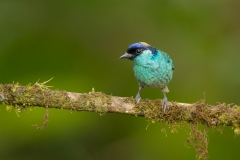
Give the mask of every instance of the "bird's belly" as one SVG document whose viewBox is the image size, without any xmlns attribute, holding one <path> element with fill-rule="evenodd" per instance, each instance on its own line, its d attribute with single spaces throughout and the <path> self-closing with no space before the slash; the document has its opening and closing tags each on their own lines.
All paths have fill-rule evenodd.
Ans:
<svg viewBox="0 0 240 160">
<path fill-rule="evenodd" d="M 164 67 L 152 68 L 145 67 L 139 66 L 134 66 L 133 68 L 135 76 L 138 82 L 142 85 L 148 87 L 161 88 L 165 86 L 169 83 L 172 78 L 172 70 L 165 66 Z"/>
</svg>

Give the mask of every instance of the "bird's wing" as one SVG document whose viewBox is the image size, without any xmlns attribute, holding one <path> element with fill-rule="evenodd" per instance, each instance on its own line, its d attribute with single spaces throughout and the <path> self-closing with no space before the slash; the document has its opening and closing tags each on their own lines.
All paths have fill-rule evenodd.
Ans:
<svg viewBox="0 0 240 160">
<path fill-rule="evenodd" d="M 163 56 L 163 57 L 168 64 L 172 66 L 172 70 L 174 70 L 174 65 L 170 57 L 167 53 L 163 52 L 161 52 Z"/>
</svg>

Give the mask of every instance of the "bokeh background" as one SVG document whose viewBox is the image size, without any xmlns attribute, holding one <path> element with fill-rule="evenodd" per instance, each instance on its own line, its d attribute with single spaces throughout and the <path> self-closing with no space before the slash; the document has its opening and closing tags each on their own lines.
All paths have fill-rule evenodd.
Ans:
<svg viewBox="0 0 240 160">
<path fill-rule="evenodd" d="M 117 96 L 136 96 L 138 85 L 133 74 L 131 61 L 118 59 L 131 43 L 145 41 L 169 54 L 174 62 L 175 70 L 173 79 L 169 85 L 168 100 L 191 103 L 204 99 L 204 92 L 206 103 L 213 104 L 221 102 L 240 104 L 240 74 L 239 70 L 240 50 L 240 0 L 191 1 L 187 0 L 160 0 L 106 1 L 61 0 L 57 1 L 51 0 L 34 1 L 30 0 L 0 0 L 0 83 L 5 84 L 16 82 L 24 85 L 38 81 L 42 82 L 54 77 L 54 79 L 47 84 L 53 86 L 53 89 L 84 93 L 93 89 Z M 195 159 L 195 149 L 185 141 L 189 135 L 189 127 L 181 127 L 177 133 L 172 133 L 169 128 L 165 125 L 167 136 L 162 131 L 162 124 L 149 124 L 145 118 L 115 114 L 108 114 L 101 116 L 96 113 L 79 112 L 51 109 L 47 128 L 38 130 L 31 126 L 35 124 L 42 125 L 45 109 L 36 107 L 31 110 L 21 112 L 19 118 L 13 109 L 10 113 L 6 111 L 6 106 L 0 106 L 0 159 L 14 160 L 19 159 L 67 159 L 102 160 L 113 159 L 117 160 L 176 159 Z M 222 127 L 221 131 L 209 130 L 209 160 L 239 159 L 240 138 L 234 135 L 231 127 Z M 162 98 L 162 92 L 156 89 L 145 89 L 142 93 L 142 97 L 151 99 Z"/>
</svg>

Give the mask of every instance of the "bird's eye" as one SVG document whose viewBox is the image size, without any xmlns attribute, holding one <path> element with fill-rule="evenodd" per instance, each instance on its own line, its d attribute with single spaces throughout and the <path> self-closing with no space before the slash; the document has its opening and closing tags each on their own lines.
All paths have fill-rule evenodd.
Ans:
<svg viewBox="0 0 240 160">
<path fill-rule="evenodd" d="M 137 49 L 136 52 L 138 54 L 142 53 L 142 49 Z"/>
</svg>

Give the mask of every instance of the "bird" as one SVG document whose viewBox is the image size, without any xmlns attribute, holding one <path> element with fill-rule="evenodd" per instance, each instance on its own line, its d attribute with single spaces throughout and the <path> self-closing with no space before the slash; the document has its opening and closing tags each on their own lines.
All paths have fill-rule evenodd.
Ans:
<svg viewBox="0 0 240 160">
<path fill-rule="evenodd" d="M 145 42 L 136 42 L 138 43 L 134 43 L 129 46 L 124 54 L 120 56 L 120 59 L 126 58 L 134 62 L 132 68 L 134 72 L 135 77 L 139 84 L 139 89 L 135 99 L 138 104 L 141 99 L 140 92 L 146 87 L 154 88 L 158 88 L 161 89 L 162 93 L 163 93 L 164 97 L 162 101 L 162 107 L 165 114 L 167 108 L 169 110 L 168 101 L 166 94 L 169 90 L 167 86 L 168 84 L 172 79 L 174 69 L 174 65 L 172 60 L 168 54 L 160 50 L 159 50 Z"/>
</svg>

